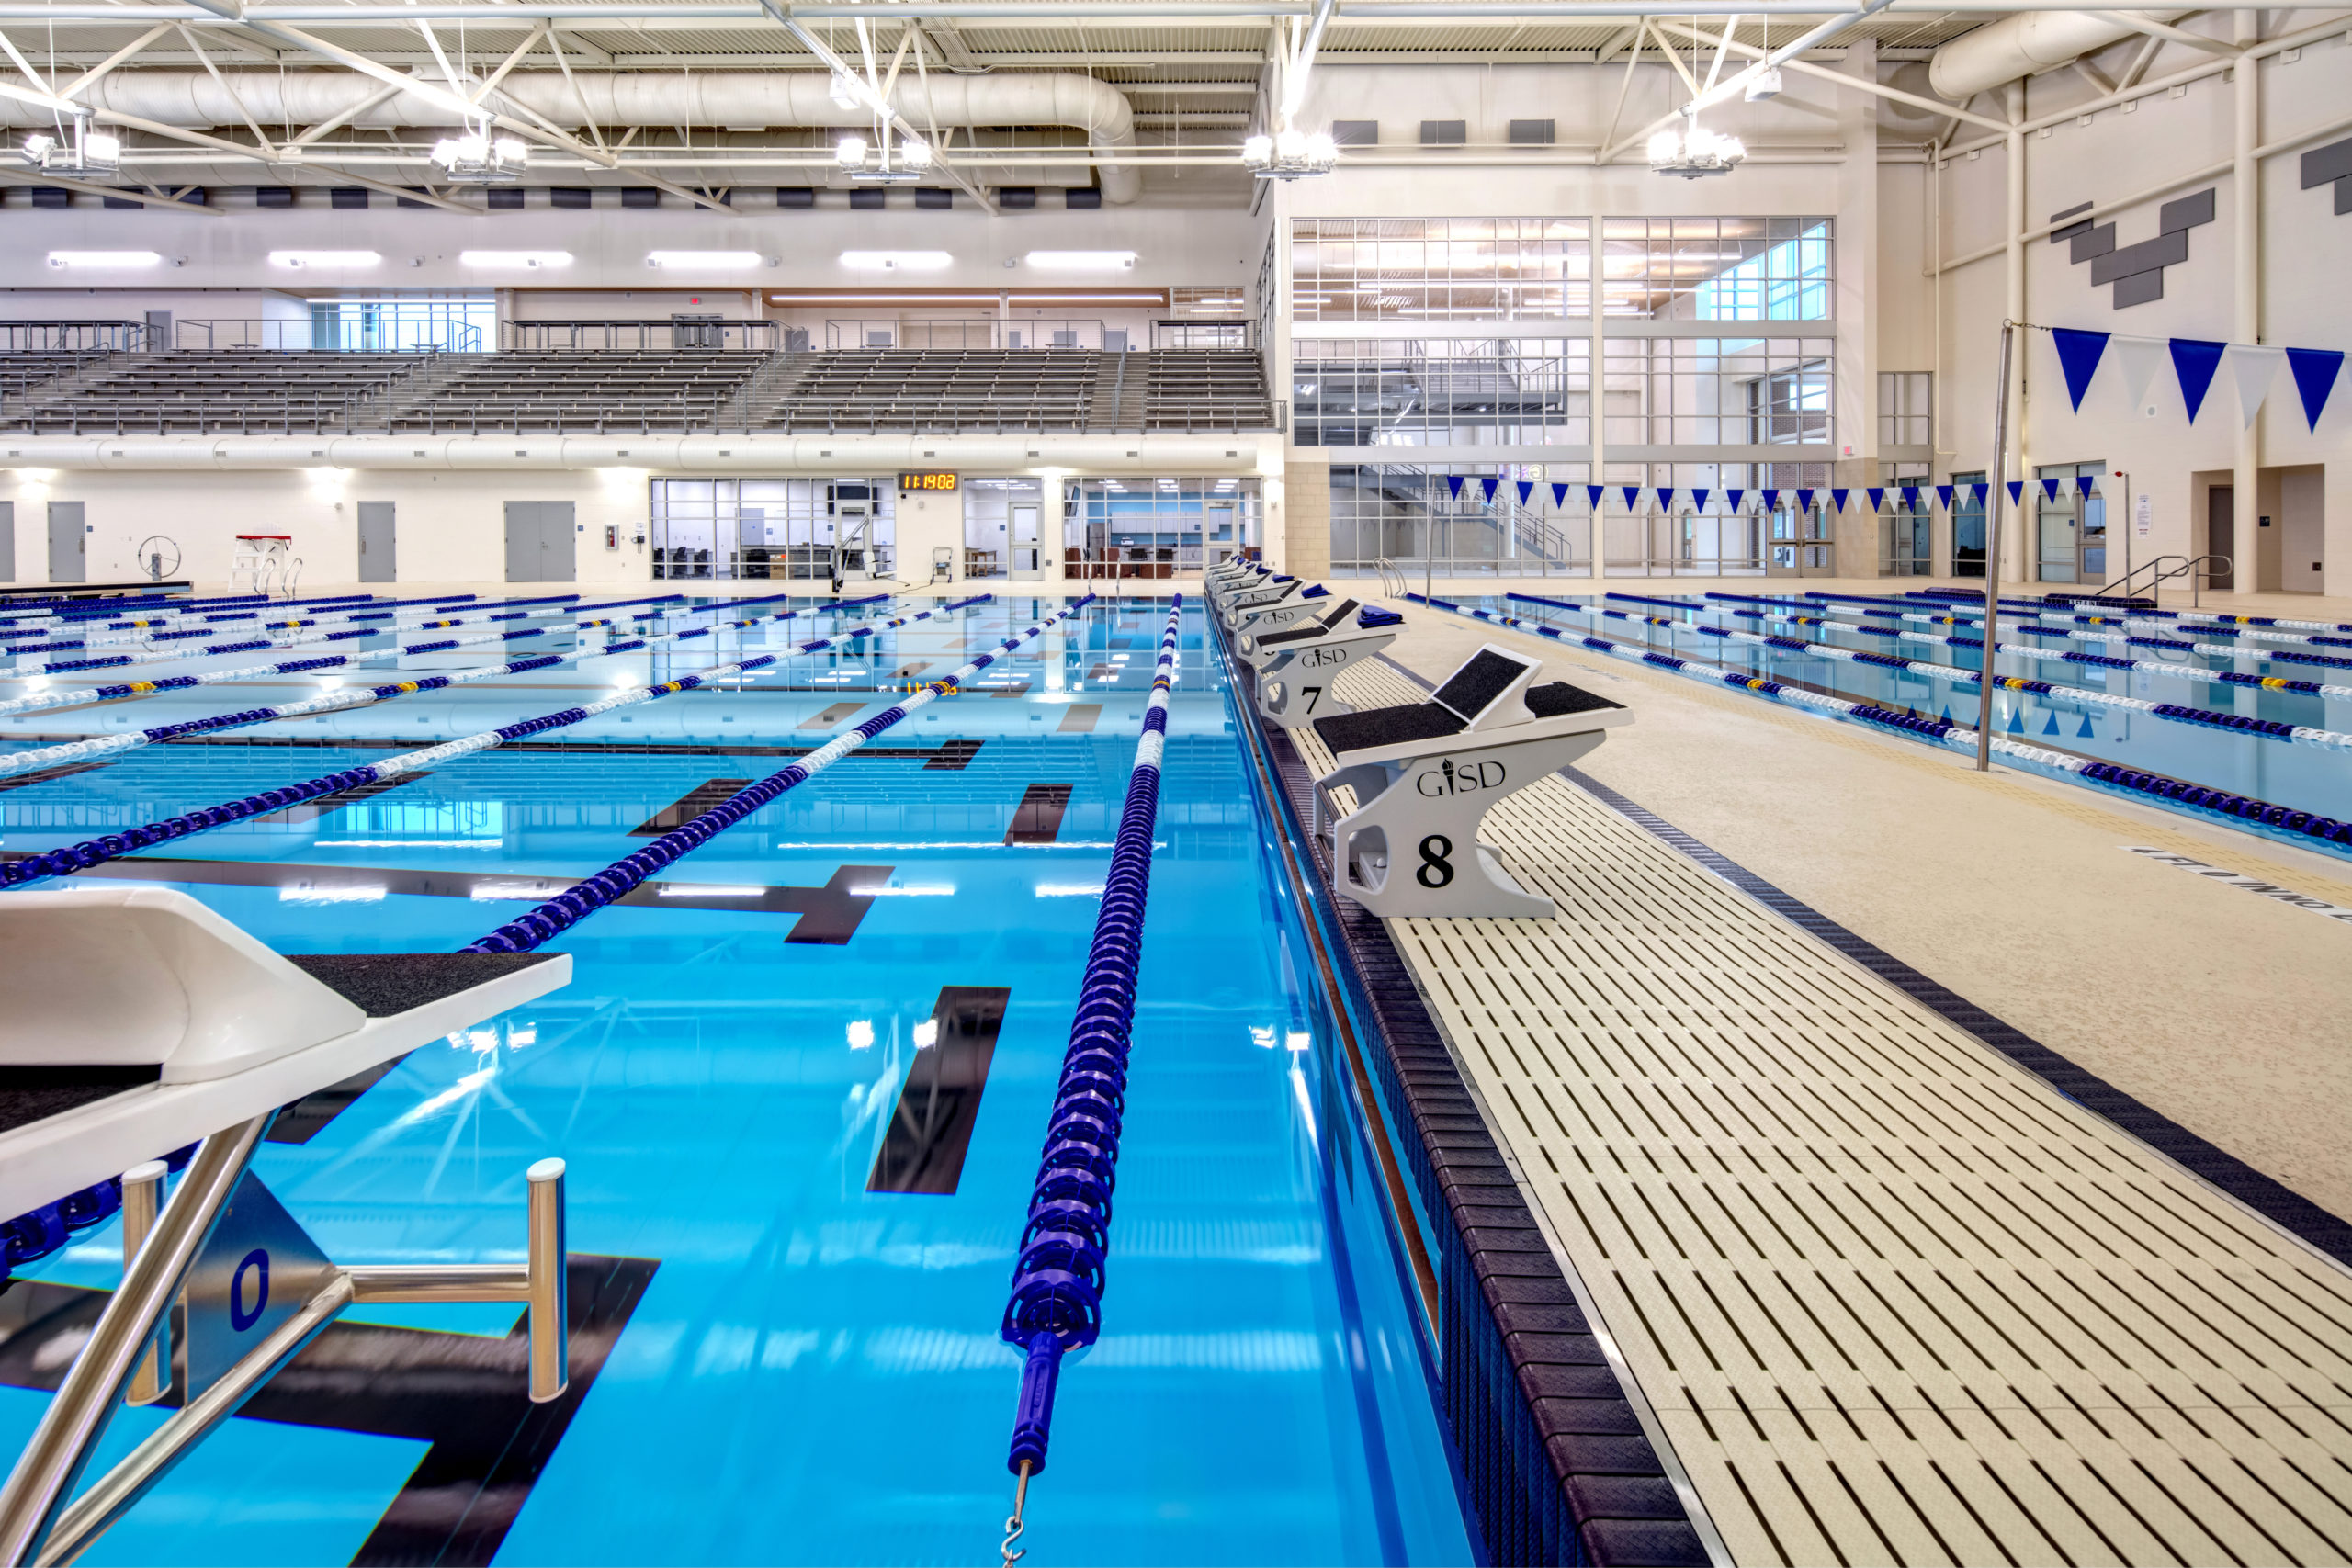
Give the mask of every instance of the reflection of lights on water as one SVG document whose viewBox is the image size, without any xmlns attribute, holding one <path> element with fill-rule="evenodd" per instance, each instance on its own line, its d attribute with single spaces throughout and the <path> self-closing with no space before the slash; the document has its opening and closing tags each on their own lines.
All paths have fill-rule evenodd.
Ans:
<svg viewBox="0 0 2352 1568">
<path fill-rule="evenodd" d="M 1041 897 L 1101 897 L 1106 889 L 1103 883 L 1078 885 L 1041 884 L 1034 887 L 1035 896 Z"/>
<path fill-rule="evenodd" d="M 869 1048 L 875 1043 L 875 1032 L 871 1020 L 854 1020 L 848 1024 L 846 1032 L 847 1043 L 852 1049 L 861 1050 Z"/>
<path fill-rule="evenodd" d="M 914 1025 L 911 1031 L 912 1043 L 918 1049 L 928 1048 L 936 1043 L 938 1026 L 935 1019 L 927 1019 Z"/>
<path fill-rule="evenodd" d="M 768 890 L 763 886 L 701 885 L 665 885 L 658 890 L 657 897 L 665 898 L 673 897 L 756 897 L 762 896 Z"/>
<path fill-rule="evenodd" d="M 1253 1043 L 1263 1049 L 1272 1049 L 1276 1043 L 1276 1032 L 1273 1028 L 1266 1026 L 1251 1026 L 1250 1032 Z"/>
<path fill-rule="evenodd" d="M 1311 1048 L 1311 1036 L 1305 1031 L 1292 1031 L 1287 1035 L 1286 1042 L 1287 1049 L 1293 1053 L 1303 1053 Z"/>
<path fill-rule="evenodd" d="M 846 890 L 850 896 L 864 897 L 952 897 L 956 891 L 956 885 L 915 885 L 911 886 L 853 886 Z"/>
<path fill-rule="evenodd" d="M 285 903 L 315 904 L 379 902 L 388 897 L 386 886 L 290 886 L 278 888 L 278 900 Z"/>
</svg>

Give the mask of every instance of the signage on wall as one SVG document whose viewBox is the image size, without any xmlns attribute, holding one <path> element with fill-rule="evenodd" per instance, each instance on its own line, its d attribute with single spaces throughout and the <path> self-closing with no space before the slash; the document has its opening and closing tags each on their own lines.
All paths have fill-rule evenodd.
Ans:
<svg viewBox="0 0 2352 1568">
<path fill-rule="evenodd" d="M 2150 536 L 2153 517 L 2152 497 L 2146 492 L 2139 492 L 2134 501 L 2134 531 L 2137 536 L 2143 539 Z"/>
<path fill-rule="evenodd" d="M 952 472 L 932 471 L 901 471 L 899 476 L 899 489 L 903 492 L 948 492 L 959 490 L 958 474 Z"/>
</svg>

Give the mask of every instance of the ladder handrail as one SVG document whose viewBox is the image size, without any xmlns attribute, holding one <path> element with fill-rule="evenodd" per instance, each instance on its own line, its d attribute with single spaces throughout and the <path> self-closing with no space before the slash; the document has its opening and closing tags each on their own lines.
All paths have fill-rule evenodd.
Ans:
<svg viewBox="0 0 2352 1568">
<path fill-rule="evenodd" d="M 2143 570 L 2154 573 L 2145 592 L 2152 603 L 2157 600 L 2162 583 L 2185 576 L 2188 578 L 2192 592 L 2192 607 L 2199 607 L 2200 589 L 2199 571 L 2210 562 L 2219 562 L 2221 570 L 2235 578 L 2233 558 L 2217 553 L 2208 553 L 2192 558 L 2179 555 L 2162 555 L 2098 590 L 2098 597 L 2132 597 L 2133 581 Z M 2203 583 L 2209 584 L 2215 572 L 2209 569 L 2202 571 Z M 2163 570 L 2167 562 L 2180 563 L 2169 570 Z"/>
</svg>

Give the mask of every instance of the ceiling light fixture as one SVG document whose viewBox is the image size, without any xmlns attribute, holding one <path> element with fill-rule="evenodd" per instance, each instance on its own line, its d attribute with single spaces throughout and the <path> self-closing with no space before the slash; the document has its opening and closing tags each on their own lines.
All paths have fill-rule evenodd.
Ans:
<svg viewBox="0 0 2352 1568">
<path fill-rule="evenodd" d="M 1335 140 L 1327 132 L 1307 133 L 1293 130 L 1283 130 L 1271 135 L 1258 134 L 1246 139 L 1240 158 L 1255 177 L 1288 180 L 1328 174 L 1334 168 L 1338 156 Z"/>
<path fill-rule="evenodd" d="M 1747 155 L 1739 138 L 1707 130 L 1696 124 L 1695 118 L 1686 129 L 1660 130 L 1648 142 L 1648 161 L 1657 174 L 1690 179 L 1727 174 Z"/>
<path fill-rule="evenodd" d="M 459 253 L 460 265 L 471 267 L 491 268 L 550 268 L 569 265 L 573 259 L 571 253 L 560 251 L 469 251 Z"/>
<path fill-rule="evenodd" d="M 47 263 L 52 268 L 130 269 L 159 265 L 163 259 L 160 254 L 150 251 L 51 251 L 47 254 Z"/>
<path fill-rule="evenodd" d="M 89 113 L 74 114 L 70 130 L 57 134 L 38 131 L 27 137 L 19 151 L 19 157 L 29 166 L 44 174 L 64 176 L 105 176 L 118 174 L 121 146 L 119 136 L 96 130 Z"/>
<path fill-rule="evenodd" d="M 370 267 L 381 263 L 380 254 L 371 251 L 274 251 L 267 254 L 267 261 L 273 265 L 297 269 L 308 267 L 347 268 Z"/>
<path fill-rule="evenodd" d="M 527 168 L 528 150 L 524 142 L 511 136 L 492 136 L 491 122 L 487 118 L 469 123 L 461 136 L 442 138 L 432 147 L 429 157 L 443 168 L 447 178 L 460 184 L 494 185 L 517 183 Z"/>
<path fill-rule="evenodd" d="M 910 184 L 922 178 L 933 162 L 933 151 L 922 138 L 909 136 L 893 141 L 886 126 L 882 130 L 878 146 L 857 135 L 845 136 L 835 144 L 836 165 L 855 184 Z"/>
</svg>

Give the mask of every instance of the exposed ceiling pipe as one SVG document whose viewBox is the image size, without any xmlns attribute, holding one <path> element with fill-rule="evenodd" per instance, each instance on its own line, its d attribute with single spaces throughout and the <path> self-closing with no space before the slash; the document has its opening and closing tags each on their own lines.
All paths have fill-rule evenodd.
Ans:
<svg viewBox="0 0 2352 1568">
<path fill-rule="evenodd" d="M 2023 77 L 2058 68 L 2082 56 L 2145 30 L 2108 15 L 2091 12 L 2041 11 L 2018 13 L 1972 31 L 1939 47 L 1930 62 L 1929 81 L 1936 94 L 1955 103 L 1964 103 L 1972 96 Z M 2154 22 L 2169 24 L 2191 13 L 2181 11 L 2152 11 L 2138 14 Z"/>
<path fill-rule="evenodd" d="M 573 71 L 569 84 L 560 73 L 514 71 L 496 92 L 548 122 L 577 132 L 591 120 L 605 128 L 693 126 L 726 130 L 796 127 L 865 129 L 872 118 L 863 107 L 844 107 L 831 99 L 828 75 L 812 72 L 651 73 Z M 91 108 L 182 128 L 243 127 L 249 117 L 266 125 L 310 126 L 334 120 L 364 130 L 455 126 L 459 120 L 436 82 L 371 103 L 384 85 L 368 77 L 339 72 L 221 72 L 217 78 L 203 70 L 121 70 L 91 85 L 80 96 Z M 912 122 L 947 129 L 1052 125 L 1082 130 L 1098 154 L 1132 155 L 1136 148 L 1132 108 L 1124 94 L 1098 79 L 1069 73 L 1002 73 L 898 81 L 889 96 L 894 107 Z M 1143 175 L 1132 163 L 1098 164 L 1104 200 L 1124 206 L 1139 198 Z M 0 98 L 0 127 L 44 129 L 54 118 L 43 107 Z"/>
</svg>

